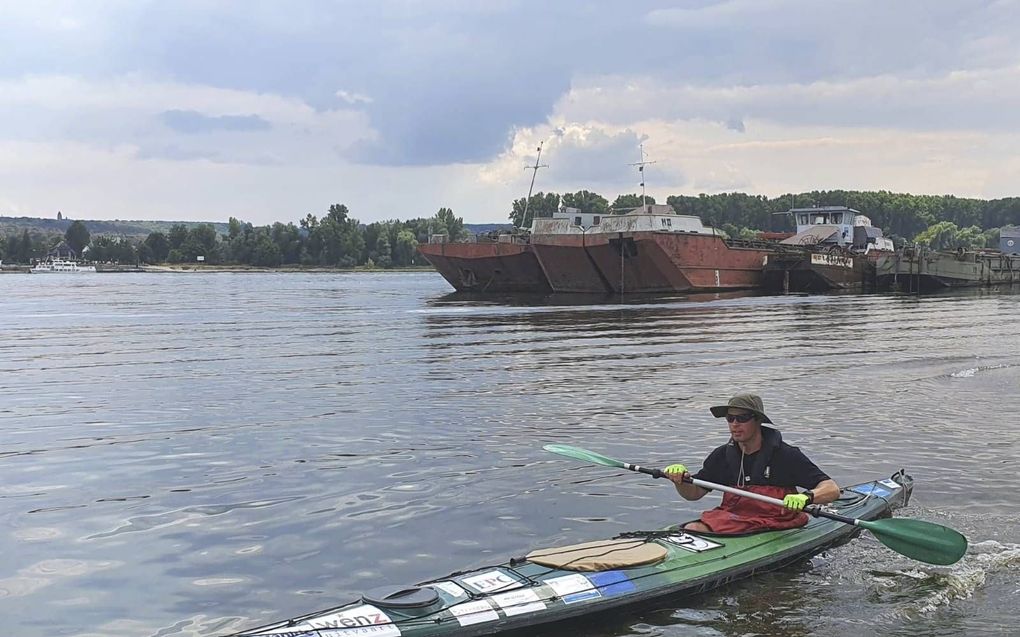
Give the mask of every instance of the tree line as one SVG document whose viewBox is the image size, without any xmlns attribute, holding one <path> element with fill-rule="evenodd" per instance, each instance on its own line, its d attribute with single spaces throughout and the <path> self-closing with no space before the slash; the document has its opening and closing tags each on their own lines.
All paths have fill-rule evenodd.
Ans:
<svg viewBox="0 0 1020 637">
<path fill-rule="evenodd" d="M 774 198 L 738 193 L 693 196 L 671 195 L 665 201 L 679 214 L 698 216 L 707 225 L 714 226 L 734 237 L 749 237 L 761 231 L 794 231 L 795 225 L 789 215 L 781 214 L 794 207 L 845 206 L 858 210 L 898 243 L 918 243 L 938 248 L 998 246 L 998 232 L 1001 227 L 1020 225 L 1020 198 L 985 200 L 950 196 L 914 195 L 881 191 L 860 191 L 832 190 L 790 194 Z M 509 217 L 516 226 L 529 227 L 533 218 L 550 216 L 562 205 L 577 208 L 589 214 L 619 214 L 641 205 L 641 196 L 636 194 L 620 195 L 610 206 L 606 197 L 587 191 L 561 194 L 539 192 L 531 197 L 525 214 L 525 198 L 513 201 Z M 647 203 L 656 203 L 650 196 Z"/>
<path fill-rule="evenodd" d="M 167 232 L 152 232 L 140 242 L 126 237 L 92 236 L 83 222 L 74 221 L 62 237 L 79 256 L 87 248 L 86 258 L 91 261 L 126 263 L 193 263 L 200 257 L 210 264 L 244 264 L 269 267 L 287 265 L 390 268 L 426 264 L 415 248 L 432 234 L 446 234 L 453 240 L 465 238 L 463 219 L 444 206 L 432 217 L 361 224 L 343 204 L 332 204 L 321 218 L 309 213 L 297 223 L 258 226 L 230 217 L 227 234 L 221 234 L 210 224 L 172 226 Z M 795 227 L 789 215 L 781 214 L 793 207 L 844 205 L 861 211 L 899 245 L 908 242 L 940 248 L 975 247 L 997 247 L 1000 227 L 1020 225 L 1020 198 L 984 200 L 950 196 L 914 195 L 881 191 L 854 191 L 834 190 L 789 194 L 774 198 L 738 193 L 690 196 L 673 194 L 665 200 L 677 213 L 692 215 L 734 237 L 749 238 L 761 231 L 792 231 Z M 572 193 L 539 193 L 512 201 L 508 219 L 517 227 L 529 227 L 535 217 L 549 217 L 563 205 L 596 214 L 620 214 L 642 204 L 641 194 L 621 194 L 611 204 L 604 196 L 586 189 Z M 44 259 L 59 237 L 26 230 L 0 239 L 0 260 L 23 263 Z M 646 203 L 654 204 L 656 199 L 647 196 Z"/>
<path fill-rule="evenodd" d="M 343 204 L 332 204 L 322 218 L 310 213 L 296 225 L 292 223 L 258 226 L 230 217 L 226 234 L 219 234 L 212 224 L 198 224 L 190 228 L 183 224 L 174 224 L 167 232 L 153 231 L 140 242 L 125 237 L 91 236 L 84 222 L 74 221 L 62 237 L 25 230 L 10 234 L 0 241 L 0 261 L 27 263 L 44 259 L 61 239 L 78 255 L 90 261 L 127 264 L 194 263 L 199 260 L 211 264 L 243 264 L 268 267 L 291 265 L 341 267 L 361 266 L 385 268 L 427 265 L 416 249 L 419 243 L 428 241 L 431 234 L 445 234 L 455 240 L 465 238 L 464 221 L 448 208 L 440 208 L 433 217 L 360 224 Z"/>
</svg>

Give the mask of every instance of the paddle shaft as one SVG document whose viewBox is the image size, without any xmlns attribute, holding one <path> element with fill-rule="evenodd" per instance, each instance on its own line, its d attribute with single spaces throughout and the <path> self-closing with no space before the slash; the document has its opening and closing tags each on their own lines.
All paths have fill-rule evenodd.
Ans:
<svg viewBox="0 0 1020 637">
<path fill-rule="evenodd" d="M 689 478 L 685 481 L 705 489 L 726 492 L 740 497 L 744 497 L 786 508 L 782 500 L 749 491 L 743 490 L 693 478 Z M 808 505 L 804 510 L 814 516 L 824 517 L 856 526 L 859 520 L 824 511 L 816 505 Z M 667 477 L 665 473 L 658 469 L 651 469 L 628 463 L 621 463 L 624 468 L 629 470 L 647 474 L 657 478 Z"/>
<path fill-rule="evenodd" d="M 899 519 L 862 520 L 843 516 L 827 511 L 820 505 L 808 505 L 804 510 L 811 515 L 822 517 L 868 530 L 884 545 L 897 552 L 913 559 L 936 565 L 950 565 L 962 558 L 967 549 L 967 538 L 953 529 L 921 520 Z M 544 446 L 545 450 L 571 458 L 609 467 L 622 468 L 646 474 L 656 478 L 668 477 L 663 471 L 623 462 L 583 449 L 567 445 L 553 444 Z M 704 489 L 728 492 L 740 497 L 745 497 L 784 507 L 783 501 L 755 493 L 692 478 L 688 476 L 685 481 Z"/>
<path fill-rule="evenodd" d="M 717 490 L 775 505 L 786 508 L 783 500 L 748 491 L 743 490 L 697 479 L 689 478 L 689 482 L 701 488 L 712 490 Z M 805 512 L 817 517 L 824 517 L 848 524 L 857 525 L 859 520 L 824 511 L 817 505 L 810 505 L 803 508 Z"/>
</svg>

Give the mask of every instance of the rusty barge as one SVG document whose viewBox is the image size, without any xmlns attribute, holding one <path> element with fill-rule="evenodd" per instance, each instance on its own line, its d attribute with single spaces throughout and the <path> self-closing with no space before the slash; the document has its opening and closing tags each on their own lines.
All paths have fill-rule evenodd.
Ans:
<svg viewBox="0 0 1020 637">
<path fill-rule="evenodd" d="M 792 292 L 815 293 L 833 290 L 856 292 L 877 291 L 876 262 L 881 255 L 894 253 L 893 241 L 883 236 L 882 229 L 872 226 L 870 218 L 847 206 L 827 206 L 807 208 L 795 208 L 778 214 L 791 216 L 796 224 L 796 233 L 778 243 L 790 249 L 770 256 L 764 270 L 763 286 L 770 291 L 788 293 Z"/>
<path fill-rule="evenodd" d="M 536 218 L 529 233 L 506 233 L 489 242 L 451 243 L 443 236 L 432 237 L 429 244 L 419 245 L 419 251 L 456 290 L 478 292 L 530 292 L 534 293 L 641 294 L 752 289 L 760 287 L 767 255 L 776 249 L 769 243 L 728 239 L 724 234 L 704 225 L 698 217 L 677 214 L 670 205 L 649 205 L 638 207 L 623 214 L 596 215 L 565 207 L 550 217 Z"/>
<path fill-rule="evenodd" d="M 729 239 L 694 216 L 677 214 L 669 205 L 650 205 L 635 208 L 623 214 L 596 215 L 565 207 L 552 216 L 536 218 L 530 230 L 507 232 L 470 242 L 448 242 L 446 235 L 436 235 L 417 249 L 457 291 L 483 293 L 652 294 L 759 289 L 775 293 L 864 292 L 894 291 L 922 294 L 950 287 L 1020 285 L 1020 254 L 1016 254 L 1017 237 L 1004 228 L 1001 251 L 977 250 L 938 251 L 914 246 L 893 250 L 892 243 L 859 212 L 843 206 L 797 209 L 778 214 L 794 214 L 798 232 L 779 241 L 748 241 Z"/>
<path fill-rule="evenodd" d="M 1011 285 L 1020 285 L 1020 255 L 988 250 L 969 250 L 961 248 L 956 251 L 940 251 L 917 247 L 908 247 L 893 253 L 881 256 L 876 263 L 877 280 L 880 289 L 912 293 L 925 293 L 956 287 Z"/>
</svg>

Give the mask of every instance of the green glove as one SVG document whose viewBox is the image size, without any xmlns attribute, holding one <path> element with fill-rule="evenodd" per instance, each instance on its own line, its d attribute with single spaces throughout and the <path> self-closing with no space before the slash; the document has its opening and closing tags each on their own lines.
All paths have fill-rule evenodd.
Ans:
<svg viewBox="0 0 1020 637">
<path fill-rule="evenodd" d="M 668 466 L 664 469 L 664 473 L 667 474 L 682 475 L 686 473 L 689 473 L 685 465 L 681 464 L 673 464 Z"/>
<path fill-rule="evenodd" d="M 809 502 L 809 498 L 807 495 L 798 493 L 799 494 L 789 494 L 784 497 L 783 503 L 786 508 L 796 511 L 802 511 Z"/>
</svg>

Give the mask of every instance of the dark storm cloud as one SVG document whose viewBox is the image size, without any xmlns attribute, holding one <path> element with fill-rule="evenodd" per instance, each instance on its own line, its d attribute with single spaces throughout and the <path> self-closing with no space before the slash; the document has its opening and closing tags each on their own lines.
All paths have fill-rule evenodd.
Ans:
<svg viewBox="0 0 1020 637">
<path fill-rule="evenodd" d="M 356 108 L 365 112 L 375 136 L 346 151 L 355 161 L 393 165 L 422 165 L 486 161 L 505 149 L 514 129 L 544 123 L 558 102 L 582 79 L 592 84 L 607 76 L 641 78 L 656 86 L 719 88 L 838 82 L 877 76 L 918 80 L 943 76 L 954 70 L 1015 65 L 1019 25 L 1008 2 L 955 3 L 758 0 L 604 3 L 564 0 L 553 3 L 528 0 L 350 1 L 298 0 L 288 3 L 237 0 L 214 3 L 183 0 L 176 2 L 117 2 L 87 7 L 77 3 L 58 3 L 58 10 L 15 7 L 20 22 L 7 56 L 0 56 L 0 76 L 61 73 L 92 77 L 131 74 L 172 81 L 298 98 L 317 109 Z M 814 123 L 859 123 L 864 111 L 871 125 L 896 125 L 903 119 L 904 107 L 865 109 L 849 101 L 804 114 Z M 749 120 L 765 117 L 789 120 L 790 102 L 771 99 L 762 104 L 740 103 L 740 114 L 720 112 L 717 121 L 737 131 Z M 226 119 L 208 121 L 192 116 L 172 116 L 169 124 L 182 131 L 260 124 Z M 647 104 L 638 117 L 687 117 L 684 105 Z M 968 116 L 947 114 L 954 125 Z M 928 126 L 949 126 L 927 117 Z"/>
</svg>

